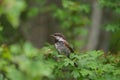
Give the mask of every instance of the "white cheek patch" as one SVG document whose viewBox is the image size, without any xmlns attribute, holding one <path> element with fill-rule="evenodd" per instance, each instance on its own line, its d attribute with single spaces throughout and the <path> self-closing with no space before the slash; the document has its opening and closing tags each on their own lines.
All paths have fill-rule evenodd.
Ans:
<svg viewBox="0 0 120 80">
<path fill-rule="evenodd" d="M 64 39 L 60 37 L 56 37 L 58 41 L 64 41 Z"/>
</svg>

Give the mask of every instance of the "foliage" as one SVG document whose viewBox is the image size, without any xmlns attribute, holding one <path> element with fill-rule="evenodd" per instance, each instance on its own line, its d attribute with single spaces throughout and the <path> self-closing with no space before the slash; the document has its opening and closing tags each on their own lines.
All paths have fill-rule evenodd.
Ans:
<svg viewBox="0 0 120 80">
<path fill-rule="evenodd" d="M 111 0 L 98 0 L 99 3 L 102 8 L 103 8 L 104 12 L 108 13 L 106 14 L 108 15 L 103 14 L 106 16 L 107 16 L 106 19 L 107 21 L 103 24 L 104 28 L 106 31 L 111 33 L 111 37 L 110 40 L 111 38 L 110 43 L 110 50 L 113 52 L 117 52 L 118 51 L 119 53 L 120 49 L 120 47 L 119 49 L 120 45 L 119 47 L 120 41 L 119 35 L 116 34 L 120 34 L 119 32 L 120 30 L 120 23 L 119 25 L 120 19 L 120 3 L 119 5 L 120 1 L 118 0 L 113 0 L 115 1 Z"/>
<path fill-rule="evenodd" d="M 107 56 L 106 59 L 103 55 L 104 53 L 100 51 L 89 51 L 89 52 L 78 55 L 71 54 L 73 55 L 69 56 L 72 58 L 70 59 L 66 58 L 62 60 L 64 61 L 59 63 L 60 66 L 56 67 L 59 69 L 55 72 L 57 72 L 57 77 L 62 78 L 64 80 L 76 79 L 81 80 L 91 80 L 89 79 L 94 80 L 118 80 L 120 78 L 119 76 L 120 74 L 119 69 L 120 67 L 118 65 L 120 64 L 118 63 L 119 61 L 120 59 L 118 58 L 118 61 L 118 62 L 114 62 L 116 59 L 112 56 Z M 58 72 L 58 70 L 66 69 L 67 67 L 67 70 Z M 79 67 L 75 67 L 74 64 L 75 62 L 78 66 Z M 73 59 L 75 60 L 70 60 Z"/>
<path fill-rule="evenodd" d="M 75 80 L 73 79 L 80 80 L 119 80 L 120 78 L 120 55 L 109 55 L 111 54 L 105 55 L 106 54 L 102 51 L 97 51 L 79 52 L 75 52 L 75 54 L 71 54 L 69 59 L 63 55 L 58 55 L 58 53 L 54 50 L 53 46 L 49 45 L 45 46 L 41 49 L 37 49 L 35 48 L 29 43 L 19 44 L 18 42 L 15 44 L 10 45 L 6 45 L 4 44 L 0 45 L 0 80 L 63 80 Z M 83 26 L 89 24 L 89 20 L 88 16 L 90 12 L 90 9 L 89 4 L 84 4 L 78 0 L 60 0 L 63 2 L 62 3 L 61 7 L 57 7 L 43 6 L 47 3 L 45 1 L 41 0 L 36 0 L 39 4 L 40 2 L 38 1 L 42 1 L 41 6 L 40 4 L 41 9 L 39 10 L 38 8 L 34 7 L 29 7 L 28 11 L 26 16 L 30 19 L 30 18 L 35 16 L 36 15 L 40 12 L 42 13 L 48 11 L 52 8 L 54 9 L 54 13 L 52 14 L 59 22 L 59 24 L 68 38 L 68 39 L 72 40 L 72 44 L 77 47 L 81 45 L 82 47 L 83 42 L 81 42 L 75 37 L 79 35 L 86 36 L 87 32 L 87 31 Z M 7 39 L 12 36 L 12 37 L 16 36 L 17 30 L 19 25 L 22 12 L 26 9 L 27 4 L 26 4 L 25 0 L 4 0 L 0 1 L 0 44 L 3 42 L 11 42 L 13 39 Z M 115 42 L 114 38 L 115 39 L 119 37 L 120 24 L 119 23 L 120 19 L 119 17 L 120 9 L 119 0 L 98 0 L 100 4 L 101 7 L 109 9 L 112 13 L 114 18 L 110 21 L 108 23 L 104 24 L 107 31 L 111 31 L 115 33 L 113 35 L 112 37 L 113 42 Z M 119 45 L 117 48 L 115 44 L 115 49 L 118 49 L 119 49 Z M 77 66 L 74 65 L 77 64 Z M 75 40 L 72 39 L 74 38 Z"/>
<path fill-rule="evenodd" d="M 75 35 L 84 36 L 88 35 L 87 34 L 87 31 L 83 26 L 87 25 L 89 22 L 88 16 L 85 14 L 88 14 L 90 11 L 89 4 L 84 4 L 80 1 L 76 0 L 63 0 L 61 1 L 62 3 L 62 7 L 57 7 L 55 8 L 53 16 L 59 21 L 59 24 L 62 29 L 64 32 L 64 33 L 68 38 L 68 39 L 72 40 L 71 43 L 72 41 L 72 45 L 73 43 L 75 47 L 78 47 L 79 44 L 79 48 L 81 45 L 82 47 L 84 43 L 85 42 L 81 40 L 81 41 L 77 39 L 79 37 Z M 73 40 L 74 39 L 76 40 Z"/>
<path fill-rule="evenodd" d="M 60 55 L 57 54 L 56 50 L 54 50 L 53 46 L 50 45 L 42 48 L 43 49 L 37 49 L 31 46 L 30 43 L 26 43 L 23 45 L 15 44 L 10 46 L 4 45 L 3 44 L 0 48 L 0 79 L 2 80 L 4 79 L 9 80 L 7 79 L 14 80 L 47 80 L 62 80 L 60 79 L 67 80 L 71 80 L 75 79 L 82 80 L 91 80 L 89 79 L 96 80 L 118 80 L 120 77 L 120 65 L 119 60 L 120 62 L 120 57 L 118 56 L 111 56 L 113 55 L 104 56 L 104 52 L 100 51 L 91 51 L 78 54 L 71 54 L 69 59 L 66 56 Z M 77 64 L 77 67 L 73 64 Z M 78 53 L 77 51 L 76 53 Z"/>
<path fill-rule="evenodd" d="M 16 28 L 17 26 L 18 28 L 20 22 L 19 19 L 20 21 L 20 16 L 21 12 L 23 12 L 25 10 L 26 4 L 24 0 L 14 0 L 8 1 L 10 0 L 5 0 L 1 3 L 0 8 L 0 16 L 3 15 L 5 15 L 7 19 L 12 26 Z"/>
<path fill-rule="evenodd" d="M 100 6 L 101 6 L 107 10 L 109 11 L 107 12 L 111 12 L 109 14 L 113 16 L 111 16 L 112 20 L 109 21 L 111 22 L 108 22 L 105 26 L 107 31 L 112 31 L 113 32 L 120 31 L 120 24 L 119 23 L 120 19 L 119 15 L 120 17 L 120 4 L 119 6 L 120 1 L 118 0 L 113 0 L 115 1 L 109 0 L 98 0 L 99 4 L 100 2 Z"/>
<path fill-rule="evenodd" d="M 2 45 L 0 48 L 0 63 L 1 61 L 0 66 L 0 78 L 5 80 L 5 79 L 8 80 L 8 79 L 13 80 L 39 80 L 43 78 L 43 77 L 47 77 L 51 78 L 53 77 L 52 72 L 52 71 L 54 67 L 55 63 L 53 63 L 53 61 L 49 59 L 50 60 L 45 60 L 44 54 L 40 52 L 43 50 L 41 50 L 35 49 L 35 48 L 30 45 L 32 44 L 26 43 L 25 44 L 21 46 L 22 45 L 15 44 L 10 46 Z M 47 48 L 46 50 L 48 50 Z"/>
<path fill-rule="evenodd" d="M 19 26 L 21 21 L 21 14 L 24 10 L 25 11 L 27 5 L 25 1 L 26 0 L 0 0 L 0 44 L 3 43 L 11 43 L 15 41 L 16 40 L 12 40 L 18 38 L 20 34 L 17 32 L 19 32 L 18 29 Z"/>
</svg>

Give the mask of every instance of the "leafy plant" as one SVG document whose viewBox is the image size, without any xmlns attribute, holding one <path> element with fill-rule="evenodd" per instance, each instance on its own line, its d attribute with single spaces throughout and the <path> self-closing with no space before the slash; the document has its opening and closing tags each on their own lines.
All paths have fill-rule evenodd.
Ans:
<svg viewBox="0 0 120 80">
<path fill-rule="evenodd" d="M 75 79 L 82 80 L 91 80 L 89 79 L 96 80 L 118 80 L 120 77 L 120 66 L 119 64 L 120 58 L 119 56 L 117 57 L 113 55 L 109 55 L 105 56 L 103 51 L 90 51 L 82 53 L 74 52 L 78 54 L 71 53 L 70 58 L 65 57 L 67 56 L 62 55 L 58 55 L 58 54 L 54 48 L 54 47 L 50 45 L 46 46 L 41 49 L 37 49 L 32 46 L 31 45 L 30 43 L 26 43 L 23 45 L 15 44 L 10 46 L 2 45 L 0 48 L 0 78 L 3 80 L 3 79 L 18 80 L 45 80 L 43 79 L 52 80 L 62 80 L 60 79 L 67 80 L 71 80 Z M 77 66 L 73 65 L 76 64 L 77 64 Z"/>
<path fill-rule="evenodd" d="M 19 26 L 20 21 L 18 20 L 20 20 L 20 16 L 21 12 L 25 10 L 26 6 L 26 4 L 24 0 L 14 0 L 8 1 L 10 0 L 5 0 L 3 1 L 2 2 L 0 8 L 1 8 L 0 11 L 0 16 L 3 15 L 5 15 L 10 24 L 15 28 Z"/>
<path fill-rule="evenodd" d="M 50 60 L 45 60 L 45 56 L 43 56 L 45 52 L 43 53 L 40 52 L 43 50 L 34 49 L 36 48 L 32 47 L 30 43 L 25 43 L 23 46 L 16 44 L 10 46 L 2 45 L 0 48 L 0 58 L 1 56 L 0 60 L 1 64 L 0 62 L 0 73 L 1 77 L 0 78 L 2 79 L 19 80 L 42 80 L 43 77 L 47 77 L 51 78 L 53 77 L 52 72 L 53 68 L 54 70 L 54 65 L 55 65 L 54 61 L 53 61 L 49 59 Z M 48 49 L 49 48 L 44 49 L 47 51 Z M 49 51 L 48 52 L 49 54 Z"/>
</svg>

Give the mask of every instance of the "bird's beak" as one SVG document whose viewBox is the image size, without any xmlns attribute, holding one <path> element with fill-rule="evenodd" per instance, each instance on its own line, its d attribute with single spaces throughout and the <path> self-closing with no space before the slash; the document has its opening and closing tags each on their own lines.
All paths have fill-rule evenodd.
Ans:
<svg viewBox="0 0 120 80">
<path fill-rule="evenodd" d="M 56 37 L 53 35 L 49 35 L 54 38 Z"/>
</svg>

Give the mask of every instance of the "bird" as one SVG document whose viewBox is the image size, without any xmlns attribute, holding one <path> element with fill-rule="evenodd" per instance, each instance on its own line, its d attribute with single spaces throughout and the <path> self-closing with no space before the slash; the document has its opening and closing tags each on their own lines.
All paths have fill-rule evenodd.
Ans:
<svg viewBox="0 0 120 80">
<path fill-rule="evenodd" d="M 66 55 L 68 58 L 70 54 L 70 53 L 74 53 L 74 51 L 72 47 L 70 45 L 66 39 L 63 34 L 59 33 L 54 33 L 53 35 L 49 35 L 54 38 L 54 45 L 60 55 L 61 54 Z"/>
<path fill-rule="evenodd" d="M 63 34 L 59 33 L 54 33 L 53 35 L 49 35 L 54 38 L 54 43 L 55 47 L 57 50 L 59 54 L 61 54 L 66 55 L 70 60 L 70 57 L 69 57 L 71 53 L 74 53 L 74 51 L 72 47 L 70 45 L 66 39 Z M 75 62 L 74 61 L 74 66 L 77 67 L 78 67 L 77 63 Z"/>
</svg>

